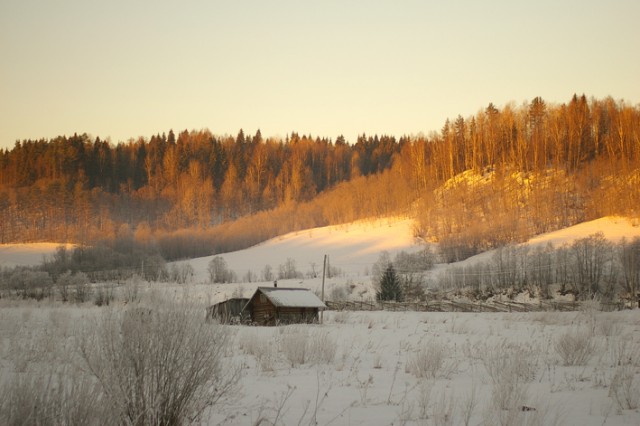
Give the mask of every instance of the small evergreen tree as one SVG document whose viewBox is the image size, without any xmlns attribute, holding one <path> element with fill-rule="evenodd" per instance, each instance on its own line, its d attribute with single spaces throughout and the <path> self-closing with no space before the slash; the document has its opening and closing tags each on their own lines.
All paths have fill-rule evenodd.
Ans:
<svg viewBox="0 0 640 426">
<path fill-rule="evenodd" d="M 380 287 L 379 291 L 377 293 L 377 300 L 382 301 L 402 301 L 402 291 L 400 281 L 392 264 L 389 264 L 382 276 L 379 283 Z"/>
</svg>

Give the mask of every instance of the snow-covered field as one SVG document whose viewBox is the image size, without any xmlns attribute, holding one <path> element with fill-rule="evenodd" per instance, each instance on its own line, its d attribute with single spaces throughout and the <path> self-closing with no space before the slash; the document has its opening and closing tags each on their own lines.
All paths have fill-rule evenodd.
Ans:
<svg viewBox="0 0 640 426">
<path fill-rule="evenodd" d="M 379 425 L 423 424 L 462 425 L 532 424 L 537 425 L 640 425 L 640 314 L 638 310 L 609 313 L 586 309 L 579 312 L 495 313 L 327 312 L 323 325 L 293 325 L 270 328 L 230 326 L 233 336 L 225 355 L 225 365 L 242 367 L 241 376 L 231 397 L 205 414 L 203 424 L 244 425 L 262 424 Z M 81 372 L 81 364 L 71 363 L 77 329 L 112 308 L 4 302 L 0 311 L 0 384 L 7 383 L 15 375 L 39 375 L 46 364 L 70 363 L 71 368 Z"/>
<path fill-rule="evenodd" d="M 262 280 L 261 273 L 268 264 L 276 276 L 279 267 L 291 259 L 305 278 L 279 281 L 279 285 L 308 288 L 319 294 L 321 290 L 323 257 L 328 254 L 330 266 L 338 272 L 325 281 L 326 300 L 336 300 L 331 294 L 337 294 L 348 299 L 370 301 L 376 299 L 371 277 L 371 268 L 384 250 L 393 258 L 400 251 L 415 252 L 425 247 L 413 237 L 413 221 L 406 219 L 386 219 L 383 220 L 320 228 L 284 235 L 245 250 L 217 255 L 226 261 L 228 268 L 236 274 L 238 283 L 216 285 L 194 286 L 203 290 L 194 292 L 203 303 L 215 303 L 236 295 L 250 296 L 258 285 L 270 286 L 273 282 Z M 618 243 L 623 237 L 630 239 L 640 236 L 640 227 L 624 218 L 606 217 L 538 236 L 528 242 L 531 248 L 550 243 L 557 247 L 600 232 L 611 242 Z M 213 256 L 176 262 L 176 264 L 190 263 L 194 270 L 193 283 L 207 283 L 209 279 L 207 267 Z M 437 264 L 432 272 L 433 276 L 447 269 L 488 261 L 494 255 L 492 250 L 459 262 L 446 265 Z M 248 274 L 253 275 L 252 283 L 246 279 Z M 317 276 L 311 279 L 314 270 Z"/>
<path fill-rule="evenodd" d="M 595 305 L 576 312 L 502 313 L 325 312 L 323 324 L 286 326 L 271 328 L 228 326 L 234 336 L 225 354 L 225 363 L 243 368 L 234 397 L 206 413 L 204 424 L 245 425 L 263 424 L 378 425 L 424 424 L 463 425 L 531 424 L 592 425 L 640 425 L 640 309 L 608 313 L 598 311 Z M 137 283 L 141 304 L 151 305 L 159 299 L 188 299 L 200 308 L 236 295 L 250 296 L 257 286 L 273 284 L 258 278 L 268 264 L 277 275 L 278 267 L 291 259 L 304 278 L 279 281 L 279 285 L 320 289 L 323 255 L 328 254 L 331 266 L 340 272 L 326 281 L 326 294 L 346 288 L 351 298 L 368 300 L 374 297 L 369 271 L 381 252 L 417 251 L 421 247 L 414 241 L 411 222 L 399 219 L 316 229 L 283 236 L 246 250 L 221 255 L 238 277 L 253 276 L 252 282 L 210 285 L 206 268 L 212 257 L 189 260 L 195 274 L 191 284 Z M 42 365 L 68 362 L 75 347 L 73 339 L 78 328 L 110 309 L 129 309 L 121 304 L 105 308 L 46 302 L 0 300 L 0 385 L 16 375 L 40 374 Z M 640 228 L 621 218 L 605 218 L 535 238 L 529 244 L 564 243 L 599 232 L 612 241 L 640 236 Z M 24 246 L 0 247 L 0 265 L 37 263 L 56 247 Z"/>
</svg>

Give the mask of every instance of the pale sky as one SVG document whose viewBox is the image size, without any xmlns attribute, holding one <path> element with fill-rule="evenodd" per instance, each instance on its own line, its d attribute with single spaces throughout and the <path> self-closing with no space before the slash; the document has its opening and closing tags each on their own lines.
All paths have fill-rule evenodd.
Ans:
<svg viewBox="0 0 640 426">
<path fill-rule="evenodd" d="M 216 135 L 236 134 L 240 128 L 251 135 L 259 128 L 264 136 L 285 136 L 292 131 L 335 139 L 341 133 L 354 144 L 358 133 L 400 135 L 439 131 L 447 118 L 472 116 L 491 102 L 500 107 L 512 101 L 518 105 L 539 95 L 549 103 L 568 102 L 574 93 L 625 100 L 630 106 L 640 103 L 640 0 L 349 1 L 267 1 L 1 0 L 0 5 L 0 148 L 12 148 L 16 140 L 46 138 L 83 132 L 116 142 L 158 133 L 207 128 Z"/>
</svg>

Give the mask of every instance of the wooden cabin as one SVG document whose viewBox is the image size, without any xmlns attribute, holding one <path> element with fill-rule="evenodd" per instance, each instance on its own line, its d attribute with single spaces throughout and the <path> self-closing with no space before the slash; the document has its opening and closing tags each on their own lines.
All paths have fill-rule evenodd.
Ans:
<svg viewBox="0 0 640 426">
<path fill-rule="evenodd" d="M 242 311 L 249 301 L 247 298 L 232 298 L 213 305 L 207 308 L 207 314 L 206 316 L 207 320 L 216 320 L 223 324 L 236 323 L 241 323 L 249 316 L 247 312 Z"/>
<path fill-rule="evenodd" d="M 245 310 L 250 314 L 252 323 L 265 326 L 272 326 L 281 324 L 304 323 L 313 323 L 318 321 L 318 313 L 322 310 L 326 309 L 326 305 L 313 293 L 309 289 L 297 288 L 259 287 L 246 305 Z"/>
</svg>

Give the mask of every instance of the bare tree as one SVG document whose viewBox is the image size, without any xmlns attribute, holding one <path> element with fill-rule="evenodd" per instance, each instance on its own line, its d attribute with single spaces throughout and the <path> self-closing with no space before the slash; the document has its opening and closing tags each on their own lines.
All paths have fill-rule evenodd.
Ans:
<svg viewBox="0 0 640 426">
<path fill-rule="evenodd" d="M 208 270 L 210 278 L 210 283 L 227 283 L 233 281 L 233 272 L 228 269 L 227 263 L 225 259 L 219 256 L 214 256 L 208 265 Z"/>
<path fill-rule="evenodd" d="M 621 281 L 623 289 L 631 299 L 634 299 L 637 295 L 640 289 L 640 238 L 636 237 L 631 242 L 624 239 L 621 242 L 618 249 L 618 256 L 621 268 L 622 281 Z"/>
<path fill-rule="evenodd" d="M 612 260 L 612 244 L 606 240 L 602 231 L 587 237 L 575 240 L 571 247 L 574 277 L 580 293 L 586 292 L 588 294 L 594 295 L 600 293 L 606 269 Z"/>
</svg>

